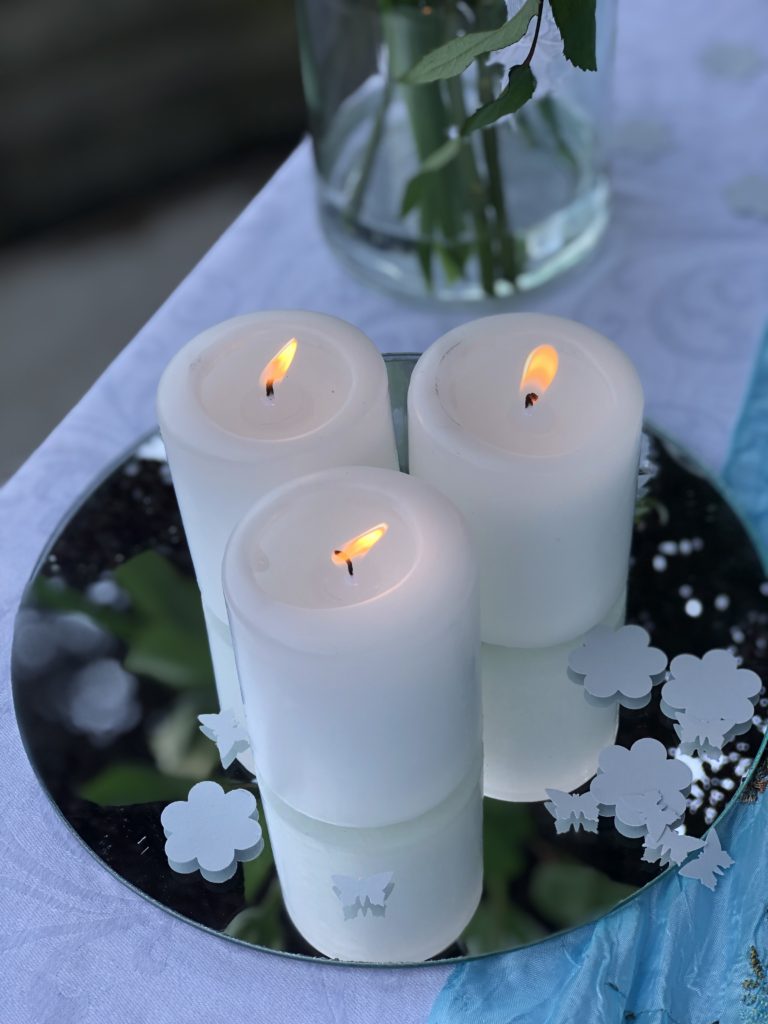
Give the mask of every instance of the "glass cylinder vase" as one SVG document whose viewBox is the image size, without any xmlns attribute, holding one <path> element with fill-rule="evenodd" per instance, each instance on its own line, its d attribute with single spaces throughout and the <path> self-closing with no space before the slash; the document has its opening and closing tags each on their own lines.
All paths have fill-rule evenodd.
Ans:
<svg viewBox="0 0 768 1024">
<path fill-rule="evenodd" d="M 598 0 L 596 20 L 596 71 L 584 71 L 568 63 L 549 1 L 544 0 L 531 68 L 536 78 L 536 91 L 520 110 L 483 129 L 467 132 L 467 118 L 502 92 L 510 69 L 527 58 L 538 21 L 532 17 L 526 34 L 512 46 L 475 57 L 461 74 L 417 85 L 410 74 L 419 61 L 445 43 L 471 33 L 496 31 L 521 7 L 519 0 L 304 0 L 297 0 L 303 75 L 316 160 L 321 220 L 331 245 L 346 264 L 369 280 L 399 293 L 465 301 L 507 296 L 537 287 L 576 263 L 596 244 L 607 223 L 609 193 L 604 152 L 611 84 L 616 0 Z"/>
</svg>

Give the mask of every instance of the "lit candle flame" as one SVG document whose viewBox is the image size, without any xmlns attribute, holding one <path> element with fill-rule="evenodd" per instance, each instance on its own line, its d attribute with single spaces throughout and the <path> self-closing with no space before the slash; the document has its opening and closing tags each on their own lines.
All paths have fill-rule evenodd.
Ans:
<svg viewBox="0 0 768 1024">
<path fill-rule="evenodd" d="M 274 385 L 281 382 L 285 376 L 293 361 L 296 353 L 298 343 L 296 338 L 291 338 L 275 355 L 267 364 L 262 371 L 259 379 L 260 383 L 265 389 L 267 397 L 272 397 L 274 393 Z"/>
<path fill-rule="evenodd" d="M 388 523 L 381 523 L 350 540 L 340 548 L 333 551 L 331 559 L 335 565 L 346 565 L 350 577 L 354 574 L 353 560 L 364 556 L 381 540 L 388 530 Z"/>
<path fill-rule="evenodd" d="M 531 408 L 549 387 L 557 374 L 559 361 L 557 350 L 552 345 L 541 345 L 531 351 L 526 361 L 523 371 L 520 384 L 520 393 L 524 396 L 525 408 Z"/>
</svg>

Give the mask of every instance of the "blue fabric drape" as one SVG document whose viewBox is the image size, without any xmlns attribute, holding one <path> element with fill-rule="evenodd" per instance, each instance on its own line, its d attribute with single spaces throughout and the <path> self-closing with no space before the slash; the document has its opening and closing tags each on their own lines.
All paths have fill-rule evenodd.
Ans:
<svg viewBox="0 0 768 1024">
<path fill-rule="evenodd" d="M 719 837 L 736 862 L 721 878 L 714 892 L 670 869 L 653 884 L 597 922 L 530 947 L 469 962 L 455 968 L 433 1006 L 428 1024 L 613 1024 L 636 1021 L 646 1024 L 768 1024 L 768 795 L 751 782 L 716 823 Z M 766 333 L 723 476 L 725 486 L 753 529 L 764 555 L 768 552 L 768 337 Z"/>
</svg>

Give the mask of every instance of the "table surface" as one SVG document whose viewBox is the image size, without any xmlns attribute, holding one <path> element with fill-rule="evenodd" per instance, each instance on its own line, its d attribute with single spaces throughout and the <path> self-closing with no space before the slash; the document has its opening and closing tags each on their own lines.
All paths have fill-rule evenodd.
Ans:
<svg viewBox="0 0 768 1024">
<path fill-rule="evenodd" d="M 406 305 L 363 286 L 338 266 L 321 237 L 315 215 L 310 148 L 305 142 L 1 493 L 2 553 L 0 584 L 0 732 L 6 777 L 0 798 L 0 921 L 6 1022 L 173 1022 L 208 1020 L 404 1024 L 460 1019 L 432 1006 L 452 973 L 445 965 L 394 971 L 301 963 L 236 946 L 197 930 L 138 897 L 101 868 L 58 818 L 37 785 L 17 733 L 10 694 L 9 659 L 13 621 L 22 590 L 43 545 L 66 511 L 99 472 L 154 422 L 154 394 L 159 374 L 173 352 L 201 329 L 230 316 L 261 308 L 307 308 L 335 314 L 360 325 L 384 351 L 421 350 L 446 329 L 477 314 L 473 310 Z M 768 131 L 768 8 L 763 0 L 741 0 L 737 17 L 724 18 L 721 6 L 685 0 L 620 4 L 613 170 L 616 206 L 606 240 L 593 260 L 566 279 L 525 299 L 518 308 L 555 313 L 584 321 L 618 341 L 634 359 L 645 385 L 649 416 L 718 473 L 726 462 L 768 318 Z M 555 1022 L 572 1019 L 550 1005 L 518 1020 Z M 598 1005 L 578 1004 L 586 1020 L 615 1020 L 601 998 Z"/>
</svg>

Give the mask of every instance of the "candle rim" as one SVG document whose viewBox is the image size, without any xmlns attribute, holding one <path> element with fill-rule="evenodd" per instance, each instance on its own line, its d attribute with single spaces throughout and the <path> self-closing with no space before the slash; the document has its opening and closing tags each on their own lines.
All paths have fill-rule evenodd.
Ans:
<svg viewBox="0 0 768 1024">
<path fill-rule="evenodd" d="M 176 445 L 192 452 L 202 452 L 222 461 L 233 463 L 269 458 L 282 459 L 288 454 L 282 449 L 298 442 L 305 445 L 324 444 L 326 432 L 342 430 L 347 421 L 354 430 L 354 424 L 388 389 L 388 376 L 383 356 L 369 337 L 354 325 L 332 315 L 303 310 L 270 310 L 245 314 L 220 322 L 199 333 L 177 351 L 164 368 L 157 388 L 156 411 L 162 435 L 172 436 Z M 342 361 L 351 378 L 346 396 L 332 414 L 307 430 L 273 438 L 246 435 L 231 430 L 210 416 L 199 397 L 196 385 L 191 379 L 195 364 L 214 346 L 236 341 L 239 332 L 252 328 L 267 327 L 285 317 L 285 331 L 293 335 L 317 333 L 317 322 L 322 323 L 327 332 L 322 335 Z M 189 400 L 194 395 L 195 411 L 188 409 Z"/>
<path fill-rule="evenodd" d="M 456 805 L 464 805 L 471 799 L 479 784 L 482 789 L 482 774 L 484 759 L 482 748 L 478 743 L 479 751 L 473 756 L 464 758 L 467 767 L 462 766 L 462 771 L 437 803 L 427 805 L 416 817 L 411 816 L 403 817 L 401 813 L 380 814 L 373 808 L 344 816 L 344 820 L 340 822 L 338 814 L 324 814 L 318 818 L 316 808 L 312 805 L 313 814 L 291 802 L 276 792 L 268 771 L 260 783 L 267 790 L 267 798 L 290 825 L 301 828 L 308 817 L 319 826 L 333 831 L 352 827 L 359 833 L 368 833 L 372 840 L 380 836 L 380 830 L 403 826 L 409 829 L 415 828 L 418 834 L 432 832 L 454 819 Z"/>
<path fill-rule="evenodd" d="M 628 407 L 633 406 L 637 414 L 639 434 L 644 405 L 642 384 L 633 362 L 622 349 L 604 335 L 580 323 L 548 314 L 504 313 L 482 318 L 456 327 L 442 336 L 423 353 L 414 369 L 408 396 L 408 416 L 419 419 L 428 435 L 438 431 L 450 440 L 451 453 L 468 452 L 476 462 L 500 469 L 521 461 L 545 474 L 553 464 L 562 465 L 564 461 L 579 461 L 586 455 L 592 460 L 600 450 L 613 451 L 616 437 L 609 430 L 611 421 L 619 414 L 624 419 Z M 559 372 L 545 398 L 553 398 L 563 373 L 563 361 L 567 356 L 557 344 L 558 332 L 578 333 L 582 337 L 574 343 L 583 351 L 585 341 L 598 346 L 602 356 L 622 372 L 622 385 L 619 391 L 600 363 L 587 351 L 590 363 L 607 385 L 607 393 L 612 396 L 611 412 L 575 446 L 556 452 L 539 452 L 497 444 L 468 428 L 453 415 L 440 393 L 440 371 L 449 355 L 462 345 L 470 345 L 474 342 L 465 332 L 475 324 L 509 323 L 511 319 L 516 320 L 515 329 L 526 328 L 536 340 L 530 347 L 551 343 L 558 351 L 560 358 Z M 510 379 L 510 409 L 519 398 L 518 380 Z M 535 409 L 544 408 L 544 398 Z"/>
<path fill-rule="evenodd" d="M 450 547 L 454 564 L 459 559 L 457 578 L 466 579 L 467 584 L 454 599 L 463 607 L 470 607 L 478 586 L 478 572 L 465 522 L 455 506 L 437 490 L 422 480 L 394 470 L 365 467 L 341 467 L 321 471 L 285 483 L 257 502 L 236 527 L 228 543 L 223 562 L 223 586 L 229 612 L 276 642 L 297 646 L 296 633 L 301 629 L 307 650 L 334 650 L 338 643 L 338 630 L 342 629 L 348 650 L 367 648 L 373 636 L 377 642 L 382 633 L 418 632 L 427 637 L 430 633 L 429 594 L 439 593 L 442 599 L 450 580 L 444 567 L 448 560 L 430 559 L 431 573 L 425 568 L 426 535 L 419 525 L 422 500 L 417 496 L 410 511 L 403 512 L 403 505 L 398 506 L 397 513 L 402 519 L 414 523 L 416 541 L 413 562 L 397 583 L 374 595 L 352 603 L 317 607 L 298 604 L 278 598 L 264 589 L 250 571 L 243 571 L 259 521 L 265 521 L 270 512 L 297 492 L 322 482 L 332 486 L 342 483 L 349 474 L 374 484 L 388 481 L 394 486 L 419 489 L 413 495 L 421 495 L 430 508 L 429 539 L 435 551 Z M 389 621 L 382 628 L 377 609 L 387 606 Z M 294 628 L 287 630 L 282 620 L 288 610 Z M 397 596 L 404 587 L 408 588 L 406 602 L 398 602 Z"/>
</svg>

